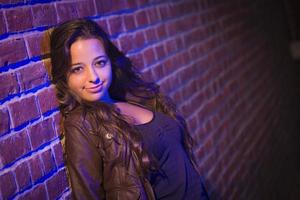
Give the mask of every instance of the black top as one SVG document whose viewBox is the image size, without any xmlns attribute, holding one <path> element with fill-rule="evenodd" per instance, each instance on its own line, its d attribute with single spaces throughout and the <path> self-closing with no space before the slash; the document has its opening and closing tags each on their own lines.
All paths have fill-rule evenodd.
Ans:
<svg viewBox="0 0 300 200">
<path fill-rule="evenodd" d="M 190 200 L 209 199 L 201 181 L 200 176 L 194 168 L 183 146 L 183 137 L 177 122 L 165 114 L 159 112 L 155 112 L 152 120 L 147 123 L 135 126 L 139 131 L 142 136 L 145 147 L 149 154 L 150 154 L 156 158 L 161 172 L 152 172 L 150 175 L 150 181 L 157 199 L 172 200 Z"/>
</svg>

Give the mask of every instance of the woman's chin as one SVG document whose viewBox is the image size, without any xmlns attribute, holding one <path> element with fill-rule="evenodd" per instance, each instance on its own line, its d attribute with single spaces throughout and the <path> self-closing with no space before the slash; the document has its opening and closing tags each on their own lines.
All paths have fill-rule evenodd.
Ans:
<svg viewBox="0 0 300 200">
<path fill-rule="evenodd" d="M 102 95 L 98 94 L 90 94 L 88 95 L 84 95 L 86 96 L 80 97 L 85 101 L 93 102 L 97 101 L 101 101 L 101 99 Z"/>
</svg>

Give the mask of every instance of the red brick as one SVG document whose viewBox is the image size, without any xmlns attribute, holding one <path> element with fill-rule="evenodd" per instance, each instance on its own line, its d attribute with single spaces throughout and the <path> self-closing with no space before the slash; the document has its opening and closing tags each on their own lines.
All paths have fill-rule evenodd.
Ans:
<svg viewBox="0 0 300 200">
<path fill-rule="evenodd" d="M 145 39 L 144 32 L 142 31 L 138 32 L 133 36 L 133 43 L 135 44 L 134 48 L 142 48 L 144 45 L 146 40 Z"/>
<path fill-rule="evenodd" d="M 54 121 L 54 125 L 56 132 L 57 135 L 59 135 L 63 134 L 61 130 L 61 114 L 59 113 L 54 114 L 54 118 L 53 116 Z"/>
<path fill-rule="evenodd" d="M 196 130 L 197 128 L 197 119 L 196 118 L 192 118 L 189 120 L 187 120 L 187 121 L 188 130 L 192 131 L 191 130 Z M 174 100 L 176 102 L 177 102 L 175 98 Z M 191 132 L 193 133 L 195 131 Z"/>
<path fill-rule="evenodd" d="M 169 95 L 169 93 L 174 91 L 179 84 L 179 80 L 178 82 L 179 79 L 175 76 L 171 76 L 167 78 L 164 82 L 165 82 L 164 89 L 165 93 L 168 93 Z"/>
<path fill-rule="evenodd" d="M 179 33 L 178 25 L 177 22 L 170 22 L 166 24 L 166 27 L 169 38 L 170 37 L 174 35 Z"/>
<path fill-rule="evenodd" d="M 77 10 L 76 5 L 76 3 L 72 2 L 65 2 L 61 3 L 57 3 L 56 9 L 57 9 L 58 22 L 63 22 L 69 20 L 78 18 Z"/>
<path fill-rule="evenodd" d="M 8 29 L 9 32 L 13 32 L 24 31 L 24 30 L 29 29 L 33 27 L 33 23 L 32 14 L 30 7 L 17 7 L 19 8 L 10 9 L 5 11 L 6 19 L 7 19 Z"/>
<path fill-rule="evenodd" d="M 109 30 L 109 34 L 112 35 L 113 35 L 123 32 L 123 25 L 122 18 L 119 16 L 114 16 L 109 18 L 107 24 L 108 22 Z"/>
<path fill-rule="evenodd" d="M 44 176 L 43 164 L 39 155 L 35 155 L 35 156 L 31 158 L 28 162 L 29 162 L 30 171 L 32 182 L 34 183 Z"/>
<path fill-rule="evenodd" d="M 97 14 L 104 14 L 112 11 L 113 8 L 112 3 L 114 2 L 107 0 L 103 0 L 101 1 L 96 1 Z"/>
<path fill-rule="evenodd" d="M 199 42 L 203 40 L 209 36 L 209 34 L 207 34 L 207 30 L 205 29 L 199 29 L 195 30 L 189 34 L 188 33 L 184 39 L 186 46 L 190 46 L 191 45 L 196 43 L 194 42 Z M 208 53 L 209 48 L 213 48 L 210 46 L 213 44 L 212 41 L 215 42 L 211 39 L 207 41 L 205 41 L 205 43 L 201 45 L 208 49 L 206 49 L 206 53 L 207 51 Z"/>
<path fill-rule="evenodd" d="M 172 39 L 170 40 L 169 40 L 165 43 L 166 51 L 168 54 L 172 54 L 172 53 L 177 51 L 177 47 L 176 40 Z"/>
<path fill-rule="evenodd" d="M 109 31 L 107 23 L 107 19 L 106 18 L 102 18 L 97 20 L 96 21 L 97 23 L 107 34 Z"/>
<path fill-rule="evenodd" d="M 182 9 L 185 14 L 192 13 L 196 11 L 197 11 L 198 7 L 197 3 L 193 1 L 194 2 L 182 2 L 180 6 L 180 7 L 184 7 L 180 9 L 182 15 Z"/>
<path fill-rule="evenodd" d="M 152 76 L 152 72 L 151 69 L 147 69 L 149 70 L 143 71 L 142 76 L 143 80 L 145 80 L 147 82 L 152 82 L 153 80 Z"/>
<path fill-rule="evenodd" d="M 39 4 L 35 6 L 32 6 L 33 20 L 33 25 L 36 26 L 46 26 L 53 25 L 57 23 L 57 16 L 54 4 Z"/>
<path fill-rule="evenodd" d="M 27 54 L 24 40 L 22 39 L 24 38 L 15 38 L 6 40 L 0 42 L 0 67 L 10 64 L 15 63 L 19 61 L 23 60 L 27 58 Z"/>
<path fill-rule="evenodd" d="M 160 63 L 159 65 L 155 66 L 153 69 L 154 78 L 158 79 L 162 77 L 163 75 L 163 67 Z"/>
<path fill-rule="evenodd" d="M 201 161 L 203 162 L 203 169 L 206 173 L 207 172 L 211 169 L 215 162 L 214 156 L 210 154 L 211 155 L 207 155 L 205 160 Z M 208 152 L 211 151 L 210 149 Z"/>
<path fill-rule="evenodd" d="M 4 199 L 8 199 L 12 197 L 17 191 L 17 187 L 15 181 L 14 176 L 12 172 L 8 172 L 0 176 L 0 189 L 2 196 L 0 196 Z"/>
<path fill-rule="evenodd" d="M 0 123 L 0 136 L 5 133 L 7 133 L 10 129 L 10 120 L 8 110 L 5 108 L 1 109 L 0 110 L 0 120 L 1 118 Z"/>
<path fill-rule="evenodd" d="M 151 48 L 146 49 L 143 54 L 143 57 L 145 61 L 145 64 L 148 65 L 152 64 L 155 60 L 155 56 L 153 48 L 149 47 Z"/>
<path fill-rule="evenodd" d="M 137 27 L 139 27 L 147 25 L 149 22 L 147 17 L 146 12 L 145 10 L 139 10 L 141 11 L 137 11 L 139 12 L 135 14 L 135 20 L 137 24 Z"/>
<path fill-rule="evenodd" d="M 174 70 L 179 68 L 183 66 L 183 64 L 182 66 L 183 60 L 181 59 L 181 55 L 179 55 L 177 54 L 174 58 L 173 56 L 172 62 L 173 64 L 172 65 Z"/>
<path fill-rule="evenodd" d="M 189 82 L 189 83 L 184 85 L 182 92 L 182 95 L 183 99 L 188 99 L 190 96 L 190 91 L 186 89 L 196 86 L 195 85 L 196 85 L 197 87 L 197 83 L 195 80 L 195 84 L 194 84 L 194 80 L 193 82 Z M 187 77 L 185 78 L 188 80 L 184 80 L 183 82 L 182 77 L 179 77 L 181 83 L 184 82 L 186 83 L 189 79 L 188 78 L 188 74 L 190 73 L 186 73 Z M 201 97 L 199 96 L 202 95 L 203 95 L 203 93 L 199 91 L 198 90 L 197 98 Z M 197 89 L 195 88 L 193 88 L 195 93 L 196 90 L 197 92 Z M 187 69 L 185 71 L 184 69 L 184 73 L 186 71 L 190 71 Z"/>
<path fill-rule="evenodd" d="M 4 18 L 4 16 L 3 11 L 0 11 L 0 35 L 6 33 L 7 32 L 6 25 Z"/>
<path fill-rule="evenodd" d="M 137 1 L 133 1 L 129 0 L 127 1 L 123 1 L 125 2 L 125 6 L 124 7 L 128 9 L 129 8 L 136 8 L 137 6 Z"/>
<path fill-rule="evenodd" d="M 127 1 L 111 0 L 113 7 L 113 11 L 118 11 L 123 10 L 128 8 L 133 7 L 136 5 L 136 2 L 130 1 L 132 2 Z"/>
<path fill-rule="evenodd" d="M 26 162 L 24 162 L 22 163 L 16 167 L 15 171 L 17 183 L 18 185 L 18 190 L 21 191 L 25 188 L 29 186 L 31 183 L 31 176 L 29 170 L 28 163 Z"/>
<path fill-rule="evenodd" d="M 195 153 L 195 157 L 199 160 L 201 161 L 205 159 L 206 157 L 205 152 L 205 148 L 204 150 L 203 146 L 202 146 L 198 148 Z M 201 143 L 203 142 L 202 140 Z M 198 133 L 197 135 L 199 135 Z"/>
<path fill-rule="evenodd" d="M 46 189 L 44 184 L 40 184 L 36 186 L 32 189 L 27 192 L 23 195 L 18 198 L 18 200 L 34 200 L 41 199 L 39 200 L 48 199 L 47 194 Z"/>
<path fill-rule="evenodd" d="M 52 139 L 56 136 L 55 132 L 53 128 L 53 120 L 50 118 L 33 125 L 35 126 L 30 127 L 29 132 L 30 130 L 29 135 L 31 140 L 32 148 L 35 149 L 46 142 L 50 141 Z"/>
<path fill-rule="evenodd" d="M 153 7 L 151 8 L 146 11 L 149 21 L 150 24 L 154 23 L 159 21 L 160 20 L 159 16 L 160 17 L 156 8 L 158 7 Z"/>
<path fill-rule="evenodd" d="M 184 7 L 180 4 L 175 4 L 177 5 L 171 5 L 170 10 L 169 8 L 170 12 L 170 16 L 174 17 L 178 16 L 183 15 L 182 8 Z"/>
<path fill-rule="evenodd" d="M 181 37 L 177 37 L 179 38 L 176 38 L 176 45 L 178 49 L 183 49 L 184 48 L 183 41 Z M 198 56 L 194 57 L 197 58 L 197 57 Z"/>
<path fill-rule="evenodd" d="M 59 144 L 56 144 L 53 148 L 55 160 L 57 168 L 58 168 L 64 164 L 63 153 L 63 149 L 61 143 L 57 143 Z"/>
<path fill-rule="evenodd" d="M 80 1 L 76 2 L 77 11 L 78 15 L 78 17 L 82 18 L 84 17 L 93 16 L 95 15 L 94 2 L 93 0 L 87 0 L 83 1 Z"/>
<path fill-rule="evenodd" d="M 136 55 L 131 55 L 130 58 L 133 64 L 138 70 L 142 70 L 144 67 L 145 66 L 144 61 L 141 54 L 134 54 Z"/>
<path fill-rule="evenodd" d="M 5 4 L 10 4 L 21 3 L 22 2 L 23 4 L 24 0 L 0 0 L 0 3 Z"/>
<path fill-rule="evenodd" d="M 19 70 L 21 85 L 22 90 L 24 91 L 29 90 L 46 83 L 49 80 L 48 75 L 44 66 L 42 62 L 38 62 L 38 63 L 33 64 Z"/>
<path fill-rule="evenodd" d="M 42 162 L 43 160 L 44 170 L 45 174 L 48 174 L 49 173 L 56 168 L 56 165 L 52 154 L 51 149 L 49 149 L 47 150 L 42 153 L 41 154 Z"/>
<path fill-rule="evenodd" d="M 183 52 L 179 55 L 181 56 L 178 56 L 180 60 L 180 64 L 183 65 L 187 65 L 191 64 L 192 60 L 193 62 L 194 58 L 190 56 L 188 52 L 184 51 L 186 52 Z M 201 68 L 194 63 L 192 63 L 189 68 L 191 68 L 194 72 L 195 73 L 197 72 L 197 74 L 198 75 Z M 177 48 L 178 49 L 179 49 L 178 45 Z M 192 75 L 196 75 L 196 74 L 194 74 Z"/>
<path fill-rule="evenodd" d="M 198 55 L 197 47 L 193 46 L 195 47 L 191 47 L 189 51 L 190 56 L 194 58 L 196 58 Z"/>
<path fill-rule="evenodd" d="M 30 145 L 28 137 L 26 131 L 21 131 L 1 141 L 0 142 L 0 149 L 4 149 L 6 153 L 1 154 L 1 160 L 3 165 L 9 164 L 10 163 L 14 161 L 31 150 Z"/>
<path fill-rule="evenodd" d="M 194 24 L 198 22 L 200 25 L 199 20 L 200 19 L 196 16 L 191 16 L 180 20 L 180 21 L 177 22 L 177 27 L 179 31 L 184 31 L 192 29 L 195 27 L 197 27 L 198 32 L 200 30 L 201 32 L 202 28 L 201 28 L 196 24 Z"/>
<path fill-rule="evenodd" d="M 169 58 L 163 62 L 163 75 L 165 76 L 173 72 L 174 70 L 173 60 L 172 59 L 174 58 Z"/>
<path fill-rule="evenodd" d="M 166 37 L 167 35 L 166 28 L 165 24 L 162 24 L 158 26 L 156 30 L 157 34 L 157 37 L 161 39 L 162 38 Z"/>
<path fill-rule="evenodd" d="M 63 192 L 67 187 L 68 189 L 68 183 L 67 179 L 66 172 L 65 170 L 62 170 L 60 171 L 49 179 L 50 180 L 47 180 L 46 184 L 49 197 L 49 199 L 57 199 Z"/>
<path fill-rule="evenodd" d="M 220 176 L 220 173 L 223 171 L 221 166 L 219 165 L 215 165 L 215 167 L 211 169 L 210 175 L 210 179 L 216 181 L 217 181 Z"/>
<path fill-rule="evenodd" d="M 24 98 L 19 101 L 9 104 L 10 111 L 13 124 L 13 128 L 15 128 L 31 120 L 39 117 L 39 111 L 38 111 L 34 96 L 29 96 L 31 97 Z"/>
<path fill-rule="evenodd" d="M 20 89 L 17 81 L 17 77 L 15 73 L 11 72 L 13 73 L 10 73 L 0 74 L 0 82 L 1 88 L 0 95 L 0 99 L 2 99 L 11 95 L 12 95 L 16 94 L 20 92 Z"/>
<path fill-rule="evenodd" d="M 119 39 L 120 44 L 121 48 L 122 51 L 126 53 L 132 50 L 133 50 L 133 36 L 130 34 L 124 34 L 126 35 L 122 35 Z"/>
<path fill-rule="evenodd" d="M 159 44 L 159 45 L 155 47 L 156 57 L 157 55 L 158 59 L 161 59 L 165 57 L 166 56 L 166 52 L 164 48 L 164 45 L 163 44 Z"/>
<path fill-rule="evenodd" d="M 129 31 L 136 28 L 135 19 L 133 15 L 129 14 L 130 15 L 124 15 L 123 17 L 124 29 L 127 31 Z"/>
<path fill-rule="evenodd" d="M 42 91 L 43 92 L 38 93 L 38 99 L 40 107 L 42 113 L 44 113 L 48 111 L 52 110 L 58 107 L 58 102 L 56 98 L 55 93 L 53 88 L 48 88 Z"/>
<path fill-rule="evenodd" d="M 160 83 L 160 88 L 161 92 L 166 93 L 169 91 L 170 87 L 167 80 L 166 79 L 161 82 Z M 182 113 L 181 109 L 180 112 Z"/>
<path fill-rule="evenodd" d="M 168 10 L 170 10 L 168 5 L 164 6 L 163 6 L 159 8 L 159 12 L 162 20 L 164 20 L 170 17 L 170 11 Z"/>
<path fill-rule="evenodd" d="M 174 92 L 171 97 L 174 101 L 174 103 L 175 101 L 177 105 L 180 106 L 180 104 L 184 101 L 182 97 L 181 91 L 179 90 L 178 90 Z"/>
<path fill-rule="evenodd" d="M 127 4 L 126 1 L 112 0 L 102 0 L 100 1 L 96 1 L 97 13 L 100 14 L 100 15 L 109 13 L 120 10 L 132 5 L 131 3 Z"/>
<path fill-rule="evenodd" d="M 25 38 L 28 48 L 28 53 L 29 57 L 44 55 L 48 53 L 50 53 L 50 48 L 49 37 L 48 32 L 43 32 L 41 33 L 36 33 L 26 36 Z"/>
<path fill-rule="evenodd" d="M 140 7 L 148 3 L 148 0 L 141 0 L 137 1 L 139 7 Z"/>
<path fill-rule="evenodd" d="M 156 34 L 155 29 L 147 29 L 145 32 L 148 44 L 149 43 L 150 43 L 156 40 L 157 38 Z"/>
<path fill-rule="evenodd" d="M 183 69 L 179 75 L 180 81 L 182 83 L 184 83 L 190 79 L 191 76 L 192 78 L 193 74 L 194 73 L 196 73 L 191 69 L 193 68 L 188 67 L 190 68 L 187 68 Z M 186 91 L 187 93 L 190 91 Z"/>
<path fill-rule="evenodd" d="M 185 116 L 189 116 L 195 111 L 195 107 L 197 106 L 195 106 L 190 103 L 186 103 L 188 104 L 183 104 L 181 108 L 182 112 L 182 114 L 183 112 Z M 190 95 L 192 95 L 191 93 Z"/>
</svg>

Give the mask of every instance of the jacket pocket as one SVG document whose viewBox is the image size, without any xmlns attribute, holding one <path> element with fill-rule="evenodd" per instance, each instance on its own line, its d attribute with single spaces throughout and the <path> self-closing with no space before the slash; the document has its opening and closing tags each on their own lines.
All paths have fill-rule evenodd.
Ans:
<svg viewBox="0 0 300 200">
<path fill-rule="evenodd" d="M 106 162 L 118 162 L 118 161 L 122 162 L 124 154 L 126 148 L 121 139 L 117 134 L 113 133 L 104 133 L 102 136 L 102 147 L 104 155 L 103 156 L 103 161 Z"/>
</svg>

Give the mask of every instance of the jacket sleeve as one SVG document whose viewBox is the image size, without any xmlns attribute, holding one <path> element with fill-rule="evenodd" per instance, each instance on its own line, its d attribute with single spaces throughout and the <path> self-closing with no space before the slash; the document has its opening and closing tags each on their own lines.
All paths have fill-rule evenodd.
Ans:
<svg viewBox="0 0 300 200">
<path fill-rule="evenodd" d="M 70 178 L 73 199 L 80 200 L 86 199 L 93 200 L 105 199 L 105 193 L 103 188 L 102 159 L 96 145 L 94 141 L 92 141 L 87 131 L 77 123 L 73 122 L 74 123 L 65 123 L 64 127 L 65 131 L 65 143 L 66 163 L 68 171 Z"/>
<path fill-rule="evenodd" d="M 99 200 L 103 199 L 116 200 L 151 200 L 155 198 L 150 184 L 146 181 L 140 179 L 135 169 L 135 160 L 130 156 L 128 169 L 123 161 L 126 148 L 122 142 L 123 141 L 114 134 L 106 134 L 102 135 L 99 133 L 95 134 L 93 131 L 95 127 L 93 121 L 89 119 L 83 120 L 79 114 L 74 113 L 73 115 L 66 119 L 64 123 L 65 139 L 65 144 L 66 164 L 69 174 L 71 185 L 73 199 L 77 200 L 78 199 Z"/>
</svg>

